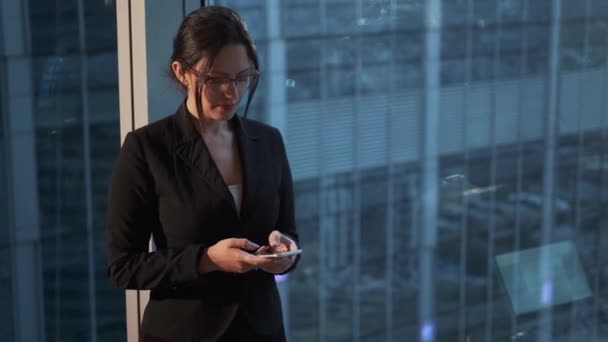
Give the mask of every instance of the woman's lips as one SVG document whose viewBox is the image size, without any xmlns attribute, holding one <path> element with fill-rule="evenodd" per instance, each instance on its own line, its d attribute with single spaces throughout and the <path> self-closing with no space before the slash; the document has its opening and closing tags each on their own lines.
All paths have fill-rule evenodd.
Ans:
<svg viewBox="0 0 608 342">
<path fill-rule="evenodd" d="M 230 104 L 223 104 L 219 106 L 221 107 L 219 108 L 221 108 L 226 111 L 228 111 L 234 108 L 234 105 Z"/>
</svg>

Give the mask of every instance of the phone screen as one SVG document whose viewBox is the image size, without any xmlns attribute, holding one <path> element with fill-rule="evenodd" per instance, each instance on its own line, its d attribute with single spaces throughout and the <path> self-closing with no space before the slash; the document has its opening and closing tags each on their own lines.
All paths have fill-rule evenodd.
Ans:
<svg viewBox="0 0 608 342">
<path fill-rule="evenodd" d="M 281 258 L 301 254 L 302 252 L 301 248 L 296 250 L 289 251 L 276 253 L 257 255 L 260 257 L 269 258 Z"/>
</svg>

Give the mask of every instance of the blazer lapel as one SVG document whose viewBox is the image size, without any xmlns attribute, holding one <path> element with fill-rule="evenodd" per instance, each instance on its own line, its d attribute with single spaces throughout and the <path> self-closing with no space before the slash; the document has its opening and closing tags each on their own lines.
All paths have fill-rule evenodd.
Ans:
<svg viewBox="0 0 608 342">
<path fill-rule="evenodd" d="M 177 118 L 177 142 L 175 152 L 178 157 L 189 167 L 218 195 L 224 200 L 229 202 L 236 214 L 237 209 L 232 196 L 207 147 L 204 141 L 196 129 L 191 115 L 187 110 L 184 103 L 180 108 L 176 114 Z"/>
<path fill-rule="evenodd" d="M 256 149 L 256 142 L 258 138 L 252 134 L 251 130 L 248 130 L 244 120 L 235 114 L 232 120 L 239 152 L 243 174 L 243 194 L 241 208 L 241 217 L 253 208 L 254 204 L 252 200 L 256 196 L 252 196 L 256 191 L 256 186 L 259 184 L 256 181 L 255 163 Z"/>
</svg>

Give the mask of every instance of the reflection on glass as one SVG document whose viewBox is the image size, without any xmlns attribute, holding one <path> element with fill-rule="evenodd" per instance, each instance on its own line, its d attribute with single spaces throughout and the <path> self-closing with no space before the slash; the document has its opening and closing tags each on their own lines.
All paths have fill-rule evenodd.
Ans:
<svg viewBox="0 0 608 342">
<path fill-rule="evenodd" d="M 269 86 L 285 89 L 285 106 L 279 109 L 295 181 L 298 222 L 305 250 L 314 252 L 303 256 L 298 270 L 281 284 L 289 288 L 287 314 L 291 341 L 327 340 L 411 341 L 533 341 L 542 322 L 534 310 L 517 314 L 502 283 L 497 255 L 503 262 L 518 255 L 520 260 L 534 250 L 579 251 L 578 266 L 564 264 L 586 276 L 587 285 L 579 284 L 585 299 L 572 301 L 574 294 L 562 289 L 563 279 L 552 273 L 553 278 L 536 283 L 534 302 L 539 306 L 544 295 L 551 308 L 567 296 L 571 302 L 556 305 L 566 312 L 553 317 L 558 323 L 551 339 L 598 341 L 606 335 L 605 293 L 594 288 L 606 277 L 605 271 L 591 272 L 607 261 L 605 239 L 600 239 L 602 226 L 608 219 L 604 191 L 608 191 L 608 178 L 603 176 L 608 135 L 604 132 L 608 127 L 601 108 L 607 107 L 603 92 L 606 76 L 608 45 L 604 2 L 569 3 L 564 8 L 576 7 L 577 14 L 564 13 L 560 31 L 561 51 L 559 107 L 560 124 L 555 144 L 545 144 L 548 63 L 551 52 L 551 9 L 556 1 L 441 1 L 440 51 L 427 51 L 426 37 L 433 34 L 424 24 L 428 9 L 426 1 L 312 0 L 283 2 L 276 9 L 272 2 L 248 2 L 280 17 L 281 29 L 256 39 L 268 39 L 269 50 L 286 57 L 284 73 L 274 69 Z M 436 135 L 424 133 L 427 59 L 439 55 L 439 64 L 439 98 L 439 121 Z M 437 203 L 425 202 L 422 147 L 433 142 L 438 143 L 437 180 Z M 436 206 L 437 234 L 428 240 L 424 226 L 422 205 Z M 555 184 L 544 184 L 545 155 L 556 148 Z M 542 229 L 549 204 L 552 220 L 550 244 L 543 243 Z M 433 320 L 422 319 L 423 298 L 432 298 Z M 420 287 L 424 273 L 433 276 L 433 288 Z M 242 8 L 238 1 L 225 0 L 212 2 Z M 422 264 L 428 254 L 433 254 L 433 264 Z M 547 193 L 552 193 L 553 204 L 543 203 Z M 582 314 L 597 306 L 598 315 Z M 560 241 L 571 241 L 565 250 Z"/>
<path fill-rule="evenodd" d="M 0 250 L 5 265 L 0 262 L 0 293 L 10 295 L 10 284 L 33 284 L 31 293 L 0 301 L 7 304 L 2 311 L 10 318 L 0 319 L 2 341 L 27 340 L 29 335 L 24 327 L 32 331 L 38 341 L 119 341 L 125 339 L 124 294 L 106 285 L 103 235 L 107 181 L 120 144 L 119 135 L 115 3 L 106 1 L 17 1 L 4 2 L 0 22 L 4 32 L 12 32 L 0 38 L 2 60 L 0 81 L 11 96 L 0 94 L 2 122 L 11 143 L 0 146 L 0 190 L 8 183 L 21 190 L 14 198 L 24 203 L 5 207 L 4 196 L 0 201 L 0 236 L 20 237 L 17 242 L 7 238 Z M 16 313 L 15 318 L 32 317 L 32 322 L 11 322 L 11 316 Z M 15 330 L 14 334 L 1 328 L 6 321 Z M 4 157 L 12 143 L 18 153 Z M 32 217 L 39 227 L 22 226 Z M 22 170 L 25 176 L 3 172 L 9 170 Z M 16 218 L 14 227 L 5 220 L 6 216 Z M 4 72 L 5 62 L 9 65 L 10 75 Z M 4 216 L 6 208 L 13 211 Z M 11 233 L 5 227 L 18 230 Z"/>
<path fill-rule="evenodd" d="M 502 254 L 495 257 L 515 314 L 521 314 L 560 304 L 567 303 L 586 298 L 592 295 L 591 291 L 576 250 L 571 240 L 540 247 Z M 541 257 L 544 253 L 549 260 L 546 272 L 551 276 L 547 279 L 543 279 L 541 269 Z"/>
</svg>

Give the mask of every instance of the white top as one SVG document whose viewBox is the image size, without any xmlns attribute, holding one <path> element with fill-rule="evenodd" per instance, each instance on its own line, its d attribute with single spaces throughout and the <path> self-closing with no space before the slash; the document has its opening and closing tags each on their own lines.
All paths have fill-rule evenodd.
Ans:
<svg viewBox="0 0 608 342">
<path fill-rule="evenodd" d="M 238 213 L 239 212 L 240 213 L 241 204 L 242 200 L 242 184 L 235 184 L 233 185 L 228 185 L 228 188 L 231 193 L 236 205 Z"/>
</svg>

